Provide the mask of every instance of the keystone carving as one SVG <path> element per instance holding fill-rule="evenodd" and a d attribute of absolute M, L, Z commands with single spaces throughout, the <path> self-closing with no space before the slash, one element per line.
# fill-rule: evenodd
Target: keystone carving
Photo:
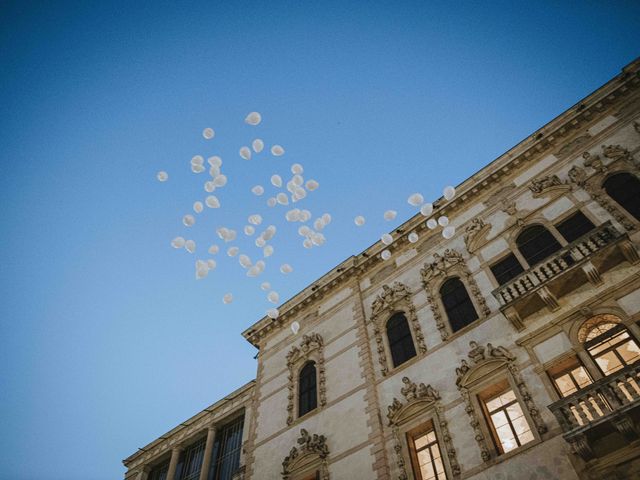
<path fill-rule="evenodd" d="M 321 476 L 321 480 L 329 480 L 329 475 L 327 465 L 327 458 L 329 454 L 329 450 L 326 441 L 325 435 L 310 434 L 306 429 L 301 429 L 300 436 L 297 440 L 298 447 L 294 446 L 286 457 L 282 463 L 283 470 L 282 474 L 284 480 L 288 480 L 291 474 L 295 473 L 301 467 L 306 468 L 313 463 L 320 467 Z"/>

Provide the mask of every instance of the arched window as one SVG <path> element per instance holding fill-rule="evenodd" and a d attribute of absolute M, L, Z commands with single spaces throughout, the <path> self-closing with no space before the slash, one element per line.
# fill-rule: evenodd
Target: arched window
<path fill-rule="evenodd" d="M 640 347 L 637 342 L 631 335 L 619 318 L 614 315 L 604 314 L 593 317 L 585 322 L 579 333 L 579 340 L 584 343 L 585 348 L 605 376 L 609 375 L 623 368 L 640 360 Z"/>
<path fill-rule="evenodd" d="M 440 293 L 443 305 L 448 317 L 451 328 L 453 332 L 457 331 L 479 318 L 479 317 L 462 281 L 457 277 L 453 277 L 443 283 L 440 289 Z"/>
<path fill-rule="evenodd" d="M 315 362 L 309 360 L 301 370 L 299 376 L 299 416 L 302 416 L 313 410 L 317 407 L 317 395 L 316 372 Z"/>
<path fill-rule="evenodd" d="M 607 194 L 639 221 L 640 219 L 640 180 L 632 174 L 625 172 L 612 175 L 605 180 L 603 187 Z"/>
<path fill-rule="evenodd" d="M 386 325 L 387 335 L 393 364 L 394 368 L 400 365 L 416 355 L 415 347 L 407 319 L 403 313 L 396 313 L 388 320 Z"/>
<path fill-rule="evenodd" d="M 551 255 L 561 249 L 561 245 L 549 231 L 543 225 L 532 225 L 524 229 L 518 236 L 516 240 L 517 247 L 530 266 L 537 264 Z"/>

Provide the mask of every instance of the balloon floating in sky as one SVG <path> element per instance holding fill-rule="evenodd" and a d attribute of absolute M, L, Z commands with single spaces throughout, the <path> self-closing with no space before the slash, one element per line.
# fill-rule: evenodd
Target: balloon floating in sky
<path fill-rule="evenodd" d="M 246 146 L 244 146 L 239 149 L 239 154 L 241 157 L 242 158 L 246 160 L 250 160 L 251 158 L 251 150 Z"/>
<path fill-rule="evenodd" d="M 444 198 L 448 201 L 452 200 L 454 197 L 456 192 L 454 187 L 450 186 L 448 186 L 444 188 L 443 192 Z"/>
<path fill-rule="evenodd" d="M 228 293 L 223 296 L 223 302 L 224 304 L 228 304 L 232 302 L 233 300 L 233 295 L 232 293 Z"/>
<path fill-rule="evenodd" d="M 455 227 L 450 225 L 445 227 L 442 232 L 442 236 L 446 239 L 449 239 L 453 237 L 455 233 Z"/>
<path fill-rule="evenodd" d="M 165 182 L 169 177 L 167 172 L 165 171 L 159 171 L 156 176 L 157 180 L 161 182 Z"/>
<path fill-rule="evenodd" d="M 277 319 L 279 315 L 279 310 L 276 308 L 272 308 L 267 310 L 267 316 L 272 319 Z"/>
<path fill-rule="evenodd" d="M 280 269 L 281 273 L 286 274 L 290 273 L 294 270 L 293 269 L 290 264 L 284 263 L 286 264 L 281 265 Z"/>
<path fill-rule="evenodd" d="M 420 211 L 420 212 L 423 216 L 427 217 L 431 215 L 433 211 L 433 204 L 431 203 L 426 203 L 421 206 Z"/>
<path fill-rule="evenodd" d="M 270 290 L 271 288 L 271 286 L 269 282 L 263 282 L 260 286 L 260 288 L 264 291 Z"/>
<path fill-rule="evenodd" d="M 184 247 L 188 252 L 193 254 L 194 253 L 196 249 L 196 245 L 195 241 L 191 240 L 186 240 Z"/>
<path fill-rule="evenodd" d="M 291 330 L 295 336 L 297 334 L 300 328 L 300 326 L 299 322 L 295 321 L 291 324 Z"/>
<path fill-rule="evenodd" d="M 390 245 L 393 241 L 393 236 L 388 233 L 386 233 L 382 235 L 381 238 L 382 243 L 386 245 Z"/>
<path fill-rule="evenodd" d="M 203 137 L 208 140 L 212 139 L 215 135 L 215 131 L 211 128 L 205 128 L 202 133 Z"/>
<path fill-rule="evenodd" d="M 190 214 L 188 214 L 184 216 L 182 221 L 185 226 L 189 227 L 193 226 L 196 222 L 194 217 Z"/>
<path fill-rule="evenodd" d="M 282 156 L 285 152 L 284 148 L 282 146 L 278 145 L 274 145 L 271 147 L 271 151 L 272 155 L 277 156 Z"/>
<path fill-rule="evenodd" d="M 171 245 L 174 248 L 179 249 L 184 247 L 185 245 L 185 240 L 183 237 L 179 236 L 172 240 Z"/>
<path fill-rule="evenodd" d="M 419 237 L 417 233 L 416 232 L 412 232 L 408 235 L 408 239 L 410 243 L 415 243 L 418 241 Z"/>
<path fill-rule="evenodd" d="M 198 201 L 196 201 L 193 205 L 193 210 L 197 213 L 201 213 L 203 210 L 203 206 L 202 202 Z"/>
<path fill-rule="evenodd" d="M 424 200 L 423 196 L 419 193 L 414 193 L 408 197 L 407 201 L 411 206 L 415 206 L 416 207 L 420 205 L 424 202 Z"/>
<path fill-rule="evenodd" d="M 381 258 L 384 260 L 388 260 L 391 256 L 391 255 L 390 251 L 385 249 L 381 253 Z"/>
<path fill-rule="evenodd" d="M 396 217 L 397 216 L 397 212 L 393 210 L 388 210 L 384 212 L 383 218 L 388 221 L 394 220 Z"/>
<path fill-rule="evenodd" d="M 359 215 L 354 218 L 354 222 L 356 226 L 360 227 L 364 225 L 365 223 L 365 219 L 363 216 Z"/>
<path fill-rule="evenodd" d="M 438 219 L 438 224 L 443 227 L 445 227 L 449 224 L 449 220 L 448 217 L 444 216 L 440 216 Z"/>
<path fill-rule="evenodd" d="M 261 124 L 260 123 L 262 119 L 261 114 L 257 112 L 250 112 L 245 118 L 245 123 L 249 125 L 255 126 L 259 124 Z"/>
<path fill-rule="evenodd" d="M 255 153 L 260 153 L 264 148 L 264 142 L 260 139 L 254 139 L 252 143 L 252 148 Z"/>

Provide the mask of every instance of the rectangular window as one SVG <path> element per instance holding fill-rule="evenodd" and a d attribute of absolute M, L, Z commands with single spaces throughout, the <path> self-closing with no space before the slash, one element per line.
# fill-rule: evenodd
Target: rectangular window
<path fill-rule="evenodd" d="M 244 416 L 241 417 L 226 425 L 216 432 L 212 455 L 212 466 L 207 480 L 231 480 L 233 474 L 239 467 L 242 439 Z"/>
<path fill-rule="evenodd" d="M 496 445 L 501 453 L 506 453 L 534 440 L 534 436 L 514 391 L 507 386 L 498 393 L 480 401 L 482 401 L 494 438 Z M 502 385 L 506 385 L 505 381 Z"/>
<path fill-rule="evenodd" d="M 633 364 L 640 359 L 640 349 L 635 341 L 630 336 L 626 330 L 622 330 L 614 335 L 607 337 L 601 341 L 596 340 L 595 344 L 588 347 L 588 351 L 605 376 L 607 376 L 621 369 L 627 365 Z"/>
<path fill-rule="evenodd" d="M 580 211 L 578 211 L 571 216 L 555 225 L 556 229 L 558 230 L 568 243 L 571 243 L 595 228 L 595 225 Z"/>
<path fill-rule="evenodd" d="M 169 466 L 170 460 L 168 460 L 163 463 L 156 466 L 152 469 L 149 475 L 149 480 L 166 480 L 168 473 Z"/>
<path fill-rule="evenodd" d="M 562 397 L 566 397 L 592 383 L 592 380 L 585 368 L 581 365 L 576 357 L 572 357 L 549 369 L 548 373 L 553 382 L 558 394 Z"/>
<path fill-rule="evenodd" d="M 441 453 L 434 428 L 432 422 L 428 423 L 407 433 L 409 447 L 414 473 L 416 480 L 446 480 L 446 475 Z"/>
<path fill-rule="evenodd" d="M 206 441 L 206 437 L 205 437 L 188 447 L 183 454 L 177 470 L 178 474 L 176 477 L 180 480 L 198 480 L 202 465 L 204 452 Z"/>
<path fill-rule="evenodd" d="M 501 286 L 514 278 L 524 271 L 522 266 L 513 253 L 511 253 L 490 267 L 491 270 L 499 285 Z"/>

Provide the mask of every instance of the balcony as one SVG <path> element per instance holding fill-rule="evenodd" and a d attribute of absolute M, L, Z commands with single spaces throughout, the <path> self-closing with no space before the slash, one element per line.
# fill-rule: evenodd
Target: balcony
<path fill-rule="evenodd" d="M 602 284 L 601 274 L 625 260 L 635 264 L 639 259 L 637 251 L 627 235 L 619 232 L 610 222 L 606 222 L 555 253 L 550 257 L 525 271 L 507 283 L 492 292 L 499 302 L 501 310 L 517 329 L 523 329 L 522 319 L 547 306 L 553 312 L 559 308 L 558 299 L 589 281 L 596 286 Z"/>
<path fill-rule="evenodd" d="M 572 446 L 575 452 L 587 462 L 597 458 L 601 458 L 623 449 L 633 442 L 637 443 L 640 424 L 640 361 L 609 376 L 601 379 L 571 395 L 552 404 L 548 407 L 558 420 L 564 432 L 563 436 Z"/>

